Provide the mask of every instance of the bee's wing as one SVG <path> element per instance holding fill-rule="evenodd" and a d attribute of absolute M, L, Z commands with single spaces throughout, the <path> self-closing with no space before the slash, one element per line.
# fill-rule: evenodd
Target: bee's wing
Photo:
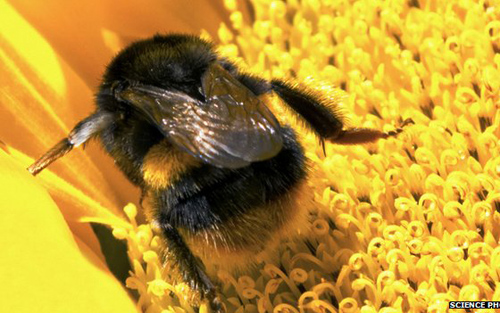
<path fill-rule="evenodd" d="M 202 102 L 180 92 L 173 92 L 150 86 L 130 86 L 121 91 L 118 96 L 130 103 L 148 116 L 167 137 L 170 141 L 205 162 L 219 167 L 236 168 L 245 166 L 252 162 L 266 160 L 276 155 L 282 149 L 282 138 L 278 121 L 263 103 L 249 90 L 218 65 L 212 65 L 202 78 L 202 86 L 206 101 Z"/>

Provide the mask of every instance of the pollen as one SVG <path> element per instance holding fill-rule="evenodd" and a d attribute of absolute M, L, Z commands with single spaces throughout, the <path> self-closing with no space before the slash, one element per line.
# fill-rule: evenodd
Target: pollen
<path fill-rule="evenodd" d="M 128 204 L 124 209 L 127 217 L 132 227 L 128 229 L 118 227 L 114 227 L 113 234 L 116 238 L 127 242 L 128 250 L 128 256 L 132 265 L 132 271 L 126 281 L 126 286 L 131 289 L 135 290 L 139 295 L 137 302 L 139 308 L 144 312 L 185 312 L 194 313 L 193 305 L 196 304 L 196 298 L 192 291 L 185 283 L 181 281 L 175 266 L 170 266 L 164 262 L 166 258 L 161 240 L 151 228 L 150 224 L 138 224 L 136 220 L 137 208 L 132 204 Z"/>
<path fill-rule="evenodd" d="M 415 122 L 396 137 L 361 146 L 343 146 L 325 143 L 324 152 L 312 135 L 303 133 L 306 154 L 312 163 L 308 184 L 314 189 L 312 194 L 303 196 L 310 212 L 310 230 L 297 239 L 282 243 L 276 261 L 259 263 L 256 270 L 241 275 L 219 272 L 221 298 L 229 312 L 445 312 L 451 300 L 500 301 L 498 269 L 500 258 L 500 135 L 500 25 L 498 21 L 500 7 L 492 1 L 455 0 L 447 1 L 375 1 L 369 0 L 347 1 L 286 1 L 252 0 L 253 19 L 245 18 L 246 10 L 239 1 L 224 1 L 232 26 L 222 25 L 218 35 L 227 56 L 237 58 L 247 71 L 266 78 L 277 77 L 344 91 L 328 93 L 344 113 L 350 127 L 369 127 L 391 132 L 409 117 Z M 160 238 L 153 233 L 138 240 L 138 226 L 131 230 L 114 230 L 117 238 L 126 239 L 134 266 L 132 287 L 140 293 L 139 302 L 143 309 L 191 312 L 188 288 L 182 283 L 169 282 L 160 260 Z M 169 292 L 163 292 L 167 283 L 172 287 Z"/>

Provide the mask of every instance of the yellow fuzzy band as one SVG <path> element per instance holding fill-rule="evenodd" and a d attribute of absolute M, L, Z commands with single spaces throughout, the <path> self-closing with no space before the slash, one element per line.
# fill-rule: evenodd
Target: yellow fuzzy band
<path fill-rule="evenodd" d="M 186 169 L 191 168 L 199 163 L 195 158 L 186 153 L 180 152 L 177 148 L 173 148 L 166 139 L 160 143 L 152 147 L 145 157 L 142 167 L 143 178 L 147 185 L 155 189 L 161 189 L 166 188 L 178 179 L 180 175 L 184 173 Z"/>

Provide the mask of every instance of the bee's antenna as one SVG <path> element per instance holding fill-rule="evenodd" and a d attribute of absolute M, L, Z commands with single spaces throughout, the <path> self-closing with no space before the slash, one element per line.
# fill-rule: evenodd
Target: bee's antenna
<path fill-rule="evenodd" d="M 66 154 L 71 151 L 74 145 L 70 142 L 68 138 L 64 138 L 41 157 L 37 161 L 27 168 L 30 173 L 35 176 L 41 171 L 53 162 Z"/>
<path fill-rule="evenodd" d="M 52 163 L 72 150 L 73 147 L 77 147 L 82 144 L 83 144 L 111 123 L 113 122 L 113 116 L 111 113 L 103 111 L 98 111 L 78 123 L 70 133 L 67 138 L 63 139 L 53 147 L 34 163 L 26 169 L 33 175 L 36 175 Z"/>

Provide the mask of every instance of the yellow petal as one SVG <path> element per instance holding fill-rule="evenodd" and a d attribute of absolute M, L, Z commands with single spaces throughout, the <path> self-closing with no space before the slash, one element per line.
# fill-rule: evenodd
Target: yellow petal
<path fill-rule="evenodd" d="M 0 209 L 0 246 L 2 250 L 0 261 L 0 277 L 2 277 L 0 311 L 6 312 L 137 312 L 135 305 L 126 292 L 95 254 L 82 243 L 74 238 L 58 208 L 47 193 L 11 156 L 0 150 L 0 188 L 2 195 Z"/>
<path fill-rule="evenodd" d="M 94 109 L 92 91 L 68 65 L 40 33 L 8 3 L 0 1 L 0 88 L 0 137 L 5 143 L 34 157 L 40 156 L 58 141 L 67 135 L 70 129 Z M 99 150 L 95 143 L 91 143 L 85 153 L 78 148 L 66 157 L 54 163 L 50 168 L 65 180 L 116 214 L 122 214 L 119 209 L 127 203 L 138 199 L 138 193 L 115 167 L 112 160 Z M 104 63 L 92 66 L 102 72 Z M 98 78 L 93 78 L 96 85 Z"/>
<path fill-rule="evenodd" d="M 53 173 L 49 170 L 45 170 L 44 172 L 35 177 L 29 177 L 36 183 L 43 186 L 55 200 L 59 207 L 63 208 L 62 213 L 65 219 L 69 222 L 95 221 L 96 222 L 128 228 L 129 224 L 122 219 L 121 216 L 116 215 L 110 210 L 102 205 L 94 199 Z M 7 146 L 5 150 L 16 160 L 16 164 L 19 168 L 23 169 L 28 173 L 24 168 L 24 164 L 31 164 L 34 160 L 20 152 Z"/>
<path fill-rule="evenodd" d="M 207 29 L 210 33 L 215 34 L 221 20 L 229 24 L 229 18 L 224 12 L 222 2 L 206 1 L 170 1 L 154 0 L 147 3 L 132 1 L 122 1 L 118 6 L 115 1 L 108 0 L 104 1 L 96 0 L 81 2 L 76 6 L 73 2 L 67 2 L 56 0 L 49 0 L 42 2 L 10 1 L 11 5 L 32 25 L 42 34 L 64 60 L 81 76 L 88 86 L 95 87 L 106 65 L 114 55 L 105 45 L 103 34 L 104 29 L 110 30 L 128 41 L 152 36 L 157 33 L 178 32 L 198 34 L 202 28 Z"/>

